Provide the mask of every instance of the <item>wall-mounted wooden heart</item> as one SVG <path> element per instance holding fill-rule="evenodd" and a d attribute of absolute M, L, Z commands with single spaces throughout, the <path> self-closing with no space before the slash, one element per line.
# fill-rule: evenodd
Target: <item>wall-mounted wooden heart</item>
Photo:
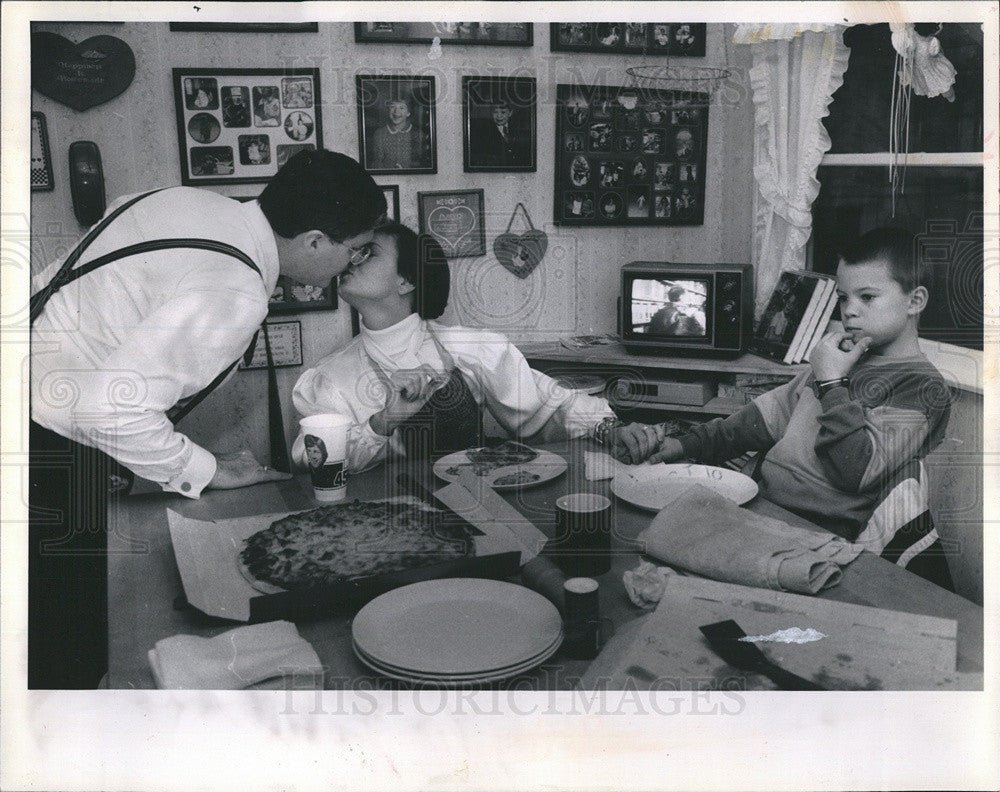
<path fill-rule="evenodd" d="M 60 35 L 48 32 L 34 32 L 31 38 L 32 51 L 31 60 L 32 87 L 44 95 L 77 111 L 82 111 L 104 103 L 120 95 L 132 82 L 135 72 L 135 57 L 129 46 L 119 39 L 107 35 L 96 36 L 76 44 Z"/>
<path fill-rule="evenodd" d="M 521 234 L 505 233 L 500 235 L 494 240 L 493 247 L 496 258 L 506 269 L 519 278 L 523 279 L 528 277 L 539 264 L 547 249 L 548 242 L 546 233 L 538 229 L 533 229 Z"/>

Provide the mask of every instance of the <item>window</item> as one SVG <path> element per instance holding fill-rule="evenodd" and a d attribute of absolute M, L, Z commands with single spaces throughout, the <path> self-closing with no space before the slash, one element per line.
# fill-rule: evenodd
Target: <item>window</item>
<path fill-rule="evenodd" d="M 893 206 L 889 176 L 889 123 L 895 54 L 888 24 L 849 27 L 843 38 L 852 51 L 842 87 L 835 94 L 825 124 L 833 142 L 817 173 L 822 189 L 813 205 L 812 267 L 820 272 L 834 273 L 840 241 L 879 225 L 900 225 L 918 235 L 917 253 L 933 264 L 931 299 L 921 319 L 921 337 L 977 349 L 983 348 L 983 261 L 984 239 L 983 196 L 983 34 L 980 24 L 945 24 L 937 35 L 945 55 L 956 68 L 955 101 L 912 95 L 908 161 L 902 189 Z M 932 35 L 938 26 L 917 24 L 917 33 Z"/>

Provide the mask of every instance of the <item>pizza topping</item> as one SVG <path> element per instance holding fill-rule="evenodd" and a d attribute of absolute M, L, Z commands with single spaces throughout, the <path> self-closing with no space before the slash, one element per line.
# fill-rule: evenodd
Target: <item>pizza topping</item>
<path fill-rule="evenodd" d="M 277 520 L 271 526 L 248 537 L 239 558 L 254 578 L 288 589 L 333 583 L 353 578 L 398 571 L 470 555 L 475 552 L 469 534 L 463 526 L 439 524 L 438 511 L 426 506 L 386 501 L 365 502 L 357 501 L 321 507 Z"/>
<path fill-rule="evenodd" d="M 484 476 L 501 467 L 524 464 L 533 460 L 538 456 L 538 452 L 527 446 L 515 441 L 508 440 L 496 446 L 470 450 L 466 452 L 474 471 L 477 475 Z"/>

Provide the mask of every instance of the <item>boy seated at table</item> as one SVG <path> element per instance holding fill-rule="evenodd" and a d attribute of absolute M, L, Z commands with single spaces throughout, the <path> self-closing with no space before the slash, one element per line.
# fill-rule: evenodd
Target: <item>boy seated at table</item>
<path fill-rule="evenodd" d="M 450 287 L 449 265 L 439 243 L 395 222 L 376 229 L 374 240 L 339 278 L 338 295 L 361 314 L 360 334 L 301 375 L 293 390 L 293 403 L 302 416 L 333 412 L 350 418 L 347 460 L 349 471 L 361 471 L 387 459 L 391 453 L 409 457 L 431 457 L 484 445 L 482 411 L 487 409 L 501 427 L 515 437 L 582 437 L 616 420 L 606 400 L 560 386 L 555 380 L 529 367 L 522 353 L 502 334 L 484 329 L 449 326 L 436 321 L 446 309 Z M 301 464 L 306 454 L 301 433 L 292 448 L 293 458 Z"/>
<path fill-rule="evenodd" d="M 943 438 L 949 418 L 950 393 L 939 373 L 918 347 L 918 320 L 928 301 L 928 267 L 917 262 L 914 236 L 898 228 L 878 228 L 867 233 L 842 251 L 837 271 L 837 290 L 842 326 L 835 325 L 810 352 L 810 368 L 786 384 L 764 394 L 733 415 L 696 426 L 680 438 L 666 437 L 660 427 L 634 424 L 616 429 L 612 436 L 612 455 L 628 463 L 688 460 L 714 465 L 754 450 L 766 455 L 759 470 L 762 496 L 948 589 L 953 589 L 943 549 L 928 512 L 927 482 L 922 460 Z"/>

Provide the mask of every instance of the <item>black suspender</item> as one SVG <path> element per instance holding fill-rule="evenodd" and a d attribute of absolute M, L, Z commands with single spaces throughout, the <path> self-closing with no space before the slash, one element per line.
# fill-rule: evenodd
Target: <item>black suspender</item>
<path fill-rule="evenodd" d="M 259 267 L 247 254 L 231 245 L 214 240 L 195 238 L 169 238 L 142 242 L 110 252 L 74 269 L 75 264 L 90 245 L 117 217 L 138 201 L 161 190 L 153 190 L 131 199 L 107 216 L 84 237 L 66 259 L 58 272 L 47 285 L 31 297 L 30 313 L 31 324 L 39 316 L 50 298 L 61 288 L 79 278 L 105 265 L 124 258 L 143 253 L 168 249 L 187 248 L 202 249 L 229 255 L 239 260 L 263 277 Z M 238 360 L 224 370 L 207 386 L 181 404 L 176 405 L 167 412 L 168 418 L 176 424 L 215 389 L 229 374 L 237 364 Z"/>

